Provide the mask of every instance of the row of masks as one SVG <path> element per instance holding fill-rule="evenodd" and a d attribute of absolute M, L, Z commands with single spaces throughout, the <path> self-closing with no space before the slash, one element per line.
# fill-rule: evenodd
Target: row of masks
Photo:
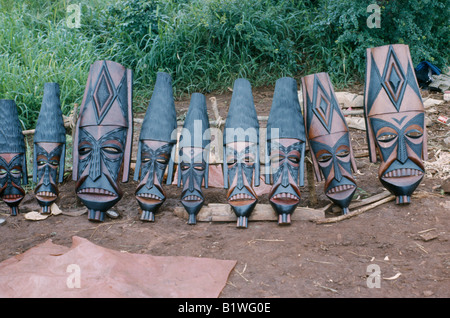
<path fill-rule="evenodd" d="M 276 81 L 271 110 L 267 121 L 264 168 L 260 169 L 260 128 L 250 82 L 240 77 L 234 83 L 232 96 L 223 132 L 223 174 L 227 200 L 237 217 L 237 227 L 247 228 L 249 217 L 258 201 L 255 189 L 261 181 L 271 185 L 270 203 L 278 215 L 278 224 L 289 224 L 291 216 L 301 201 L 301 188 L 304 184 L 304 168 L 305 152 L 309 150 L 316 179 L 324 182 L 324 194 L 346 214 L 357 187 L 353 173 L 356 169 L 348 126 L 337 101 L 329 75 L 323 72 L 301 77 L 302 107 L 298 97 L 298 86 L 295 79 L 286 76 Z M 423 104 L 407 45 L 396 44 L 367 49 L 364 107 L 369 155 L 372 162 L 380 161 L 378 174 L 380 182 L 395 196 L 398 204 L 409 203 L 411 195 L 423 178 L 427 154 Z M 177 184 L 182 187 L 181 202 L 189 215 L 188 224 L 195 224 L 197 215 L 206 200 L 201 188 L 208 187 L 209 155 L 211 140 L 210 127 L 205 96 L 200 93 L 192 93 L 189 108 L 180 133 L 178 129 L 171 77 L 168 73 L 158 72 L 154 89 L 143 121 L 138 142 L 134 180 L 138 182 L 135 194 L 141 210 L 141 221 L 154 221 L 155 214 L 166 199 L 163 183 L 172 184 L 175 163 L 178 167 Z M 103 221 L 106 213 L 124 196 L 118 182 L 127 182 L 129 177 L 133 134 L 132 88 L 133 72 L 113 61 L 97 61 L 91 67 L 74 135 L 73 162 L 73 178 L 76 182 L 76 194 L 89 210 L 88 219 L 94 221 Z M 59 96 L 59 86 L 55 83 L 45 83 L 43 100 L 34 136 L 33 179 L 36 183 L 35 193 L 43 213 L 50 213 L 50 206 L 58 197 L 58 183 L 63 181 L 65 153 L 65 131 Z M 17 207 L 26 193 L 20 185 L 27 183 L 24 139 L 21 130 L 15 103 L 11 100 L 1 100 L 0 125 L 0 196 L 11 208 L 11 215 L 17 214 Z"/>

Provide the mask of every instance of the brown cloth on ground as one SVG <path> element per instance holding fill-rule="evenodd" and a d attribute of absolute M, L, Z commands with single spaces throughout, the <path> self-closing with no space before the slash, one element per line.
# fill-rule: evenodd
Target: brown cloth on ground
<path fill-rule="evenodd" d="M 226 283 L 230 272 L 237 263 L 233 260 L 223 260 L 178 256 L 154 256 L 146 254 L 136 254 L 117 251 L 101 247 L 90 242 L 86 239 L 74 236 L 71 248 L 54 244 L 49 240 L 30 249 L 24 253 L 6 260 L 0 263 L 0 297 L 5 298 L 11 297 L 18 298 L 116 298 L 209 298 L 218 297 Z"/>

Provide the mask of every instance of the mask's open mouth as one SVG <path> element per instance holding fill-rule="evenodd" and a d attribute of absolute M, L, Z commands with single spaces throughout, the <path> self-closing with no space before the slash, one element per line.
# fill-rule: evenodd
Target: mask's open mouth
<path fill-rule="evenodd" d="M 24 196 L 20 194 L 7 194 L 3 196 L 2 199 L 4 201 L 7 203 L 14 203 L 20 201 Z"/>
<path fill-rule="evenodd" d="M 195 202 L 203 201 L 204 200 L 200 197 L 196 195 L 188 195 L 184 197 L 183 196 L 182 201 Z"/>
<path fill-rule="evenodd" d="M 281 193 L 276 194 L 270 198 L 270 201 L 276 204 L 285 205 L 291 205 L 299 203 L 300 199 L 297 195 L 292 194 L 292 193 L 283 192 Z"/>
<path fill-rule="evenodd" d="M 338 200 L 343 199 L 351 195 L 355 189 L 355 185 L 351 184 L 342 184 L 344 185 L 339 185 L 329 189 L 326 193 L 326 195 L 330 198 Z"/>
<path fill-rule="evenodd" d="M 409 168 L 398 168 L 400 169 L 395 169 L 388 172 L 383 175 L 382 178 L 385 182 L 387 182 L 391 184 L 400 186 L 406 184 L 410 184 L 414 183 L 418 181 L 422 178 L 424 174 L 423 171 L 415 169 Z"/>
<path fill-rule="evenodd" d="M 136 196 L 137 200 L 143 203 L 150 204 L 157 204 L 162 202 L 165 199 L 155 194 L 149 193 L 137 193 Z"/>
<path fill-rule="evenodd" d="M 83 188 L 78 191 L 77 194 L 80 198 L 80 199 L 87 200 L 103 202 L 107 202 L 115 199 L 119 196 L 118 195 L 110 191 L 104 189 L 98 188 Z"/>
<path fill-rule="evenodd" d="M 233 205 L 234 206 L 242 206 L 249 205 L 255 202 L 257 200 L 252 195 L 245 193 L 238 193 L 229 197 L 228 200 L 229 204 Z"/>
<path fill-rule="evenodd" d="M 37 192 L 36 195 L 37 199 L 41 201 L 52 201 L 56 199 L 57 197 L 57 195 L 55 193 L 47 191 L 39 191 L 41 192 Z"/>

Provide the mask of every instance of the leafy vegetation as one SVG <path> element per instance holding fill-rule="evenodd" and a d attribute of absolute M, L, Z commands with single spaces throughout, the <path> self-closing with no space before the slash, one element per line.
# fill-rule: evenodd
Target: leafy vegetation
<path fill-rule="evenodd" d="M 134 70 L 135 110 L 144 110 L 151 95 L 156 71 L 167 71 L 173 76 L 175 95 L 224 90 L 238 77 L 246 77 L 256 86 L 272 84 L 281 76 L 291 76 L 299 79 L 303 75 L 318 72 L 328 72 L 335 86 L 341 88 L 347 85 L 363 81 L 365 70 L 365 49 L 370 47 L 393 43 L 409 44 L 414 65 L 425 59 L 442 68 L 449 64 L 449 0 L 400 1 L 350 0 L 162 0 L 58 0 L 0 0 L 0 98 L 15 99 L 24 130 L 33 128 L 39 112 L 45 82 L 58 82 L 61 87 L 61 99 L 64 114 L 69 114 L 75 103 L 81 103 L 90 65 L 97 59 L 110 59 Z M 65 21 L 68 17 L 67 8 L 70 3 L 81 4 L 81 27 L 71 29 Z M 368 17 L 367 6 L 375 2 L 381 7 L 381 28 L 369 28 L 366 23 Z"/>

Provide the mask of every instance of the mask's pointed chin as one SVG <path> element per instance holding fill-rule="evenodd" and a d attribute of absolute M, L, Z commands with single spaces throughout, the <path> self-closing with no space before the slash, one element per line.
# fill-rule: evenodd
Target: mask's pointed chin
<path fill-rule="evenodd" d="M 330 193 L 328 190 L 326 193 L 327 197 L 342 209 L 343 214 L 347 214 L 348 212 L 348 208 L 355 192 L 356 190 L 356 186 L 350 187 L 347 186 L 349 185 L 341 185 L 339 189 L 341 189 L 341 191 L 337 192 L 338 191 Z"/>

